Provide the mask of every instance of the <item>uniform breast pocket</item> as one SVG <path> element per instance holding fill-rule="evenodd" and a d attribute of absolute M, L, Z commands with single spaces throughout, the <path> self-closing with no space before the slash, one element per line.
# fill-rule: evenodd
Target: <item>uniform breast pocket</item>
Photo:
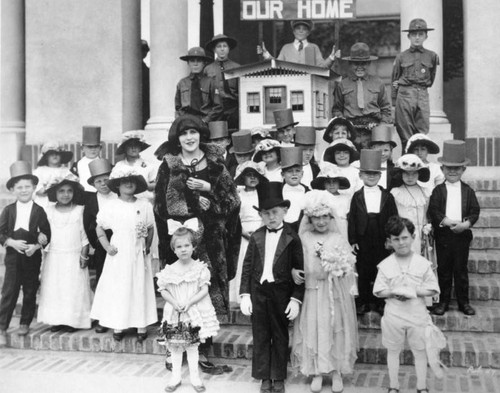
<path fill-rule="evenodd" d="M 432 64 L 430 61 L 426 60 L 422 62 L 420 70 L 417 70 L 417 74 L 419 75 L 419 79 L 426 79 L 430 78 L 430 72 L 432 68 Z"/>
<path fill-rule="evenodd" d="M 190 105 L 190 89 L 189 87 L 185 87 L 180 90 L 181 99 L 181 103 L 182 107 L 186 107 Z"/>
<path fill-rule="evenodd" d="M 374 87 L 370 87 L 366 90 L 368 91 L 367 96 L 368 94 L 368 102 L 374 103 L 378 102 L 378 97 L 380 90 Z"/>
<path fill-rule="evenodd" d="M 210 93 L 208 89 L 204 87 L 201 87 L 201 88 L 203 103 L 205 103 L 209 102 L 209 97 Z"/>
<path fill-rule="evenodd" d="M 356 105 L 357 103 L 356 92 L 354 87 L 350 88 L 347 88 L 343 90 L 343 94 L 345 103 L 345 105 Z"/>
<path fill-rule="evenodd" d="M 402 72 L 402 76 L 408 78 L 410 78 L 414 76 L 414 64 L 410 62 L 402 62 L 401 64 Z"/>

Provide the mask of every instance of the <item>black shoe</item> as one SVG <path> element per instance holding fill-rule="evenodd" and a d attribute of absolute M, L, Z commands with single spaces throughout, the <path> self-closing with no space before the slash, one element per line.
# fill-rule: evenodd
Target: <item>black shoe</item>
<path fill-rule="evenodd" d="M 364 304 L 362 304 L 357 307 L 356 308 L 356 312 L 358 315 L 362 315 L 366 313 L 370 310 L 368 305 Z"/>
<path fill-rule="evenodd" d="M 285 389 L 284 382 L 283 380 L 275 380 L 273 384 L 272 391 L 274 393 L 285 393 Z"/>
<path fill-rule="evenodd" d="M 272 391 L 272 381 L 268 379 L 266 380 L 262 380 L 261 386 L 260 389 L 260 393 L 271 393 Z"/>
<path fill-rule="evenodd" d="M 138 342 L 142 343 L 148 336 L 148 332 L 147 331 L 143 333 L 137 333 L 137 338 Z"/>
<path fill-rule="evenodd" d="M 448 311 L 448 305 L 444 303 L 440 303 L 436 306 L 435 306 L 432 312 L 435 315 L 444 315 L 445 312 Z"/>
<path fill-rule="evenodd" d="M 51 326 L 50 331 L 53 332 L 57 332 L 63 329 L 63 325 L 53 325 L 55 326 Z"/>
<path fill-rule="evenodd" d="M 108 331 L 108 328 L 100 325 L 101 324 L 97 324 L 96 329 L 95 327 L 95 332 L 100 334 L 103 333 L 104 333 Z"/>
<path fill-rule="evenodd" d="M 468 316 L 472 316 L 476 314 L 476 313 L 473 307 L 468 304 L 466 304 L 460 307 L 459 306 L 459 310 L 463 312 L 464 314 Z"/>
<path fill-rule="evenodd" d="M 121 341 L 123 339 L 124 335 L 125 335 L 123 331 L 121 332 L 113 332 L 113 339 L 117 341 Z"/>
<path fill-rule="evenodd" d="M 76 328 L 75 328 L 71 326 L 66 326 L 65 331 L 69 333 L 72 333 L 76 331 Z"/>
<path fill-rule="evenodd" d="M 213 375 L 220 375 L 224 373 L 224 372 L 222 368 L 223 367 L 217 366 L 207 360 L 205 361 L 199 361 L 198 363 L 200 367 L 202 372 Z"/>

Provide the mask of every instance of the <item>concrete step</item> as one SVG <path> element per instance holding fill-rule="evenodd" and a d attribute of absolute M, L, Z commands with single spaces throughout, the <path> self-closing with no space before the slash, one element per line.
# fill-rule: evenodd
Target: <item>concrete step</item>
<path fill-rule="evenodd" d="M 469 256 L 468 267 L 469 273 L 487 274 L 494 273 L 500 273 L 500 250 L 471 250 Z"/>

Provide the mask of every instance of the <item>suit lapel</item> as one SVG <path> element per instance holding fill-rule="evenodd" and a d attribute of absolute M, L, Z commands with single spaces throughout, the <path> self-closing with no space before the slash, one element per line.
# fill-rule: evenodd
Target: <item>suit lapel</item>
<path fill-rule="evenodd" d="M 467 213 L 467 190 L 464 183 L 461 182 L 461 211 L 462 221 L 464 221 L 466 217 Z"/>
<path fill-rule="evenodd" d="M 263 270 L 264 265 L 265 253 L 265 240 L 266 230 L 264 229 L 263 231 L 259 231 L 255 232 L 254 236 L 256 237 L 255 241 L 257 246 L 258 251 L 260 255 L 260 259 Z"/>
<path fill-rule="evenodd" d="M 360 195 L 359 200 L 360 203 L 362 208 L 365 212 L 367 212 L 367 208 L 365 198 L 364 191 L 364 187 L 362 187 L 361 189 L 362 191 L 358 194 Z"/>
<path fill-rule="evenodd" d="M 31 210 L 29 221 L 29 231 L 32 232 L 37 232 L 37 225 L 36 214 L 35 204 L 33 204 Z"/>
<path fill-rule="evenodd" d="M 290 242 L 291 242 L 292 238 L 288 233 L 287 229 L 284 228 L 279 240 L 278 243 L 275 253 L 273 261 L 273 266 L 275 265 L 278 259 Z"/>
<path fill-rule="evenodd" d="M 387 194 L 383 192 L 382 188 L 381 190 L 381 198 L 380 209 L 380 213 L 382 212 L 385 204 L 387 200 Z"/>

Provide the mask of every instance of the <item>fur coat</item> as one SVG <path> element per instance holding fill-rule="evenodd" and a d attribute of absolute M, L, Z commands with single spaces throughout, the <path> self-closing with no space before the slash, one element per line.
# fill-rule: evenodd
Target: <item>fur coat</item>
<path fill-rule="evenodd" d="M 207 263 L 211 274 L 211 283 L 209 291 L 212 302 L 218 315 L 229 314 L 229 282 L 235 275 L 241 239 L 241 226 L 239 218 L 240 201 L 234 181 L 225 167 L 222 154 L 223 150 L 217 145 L 200 143 L 200 147 L 207 158 L 208 180 L 212 188 L 210 192 L 200 194 L 210 200 L 210 207 L 208 211 L 202 211 L 199 205 L 199 192 L 191 190 L 186 186 L 186 181 L 190 176 L 190 169 L 184 164 L 178 155 L 166 154 L 158 171 L 154 209 L 159 238 L 159 253 L 162 264 L 171 264 L 177 259 L 171 250 L 167 222 L 168 218 L 197 217 L 205 228 L 196 249 L 196 257 Z"/>

